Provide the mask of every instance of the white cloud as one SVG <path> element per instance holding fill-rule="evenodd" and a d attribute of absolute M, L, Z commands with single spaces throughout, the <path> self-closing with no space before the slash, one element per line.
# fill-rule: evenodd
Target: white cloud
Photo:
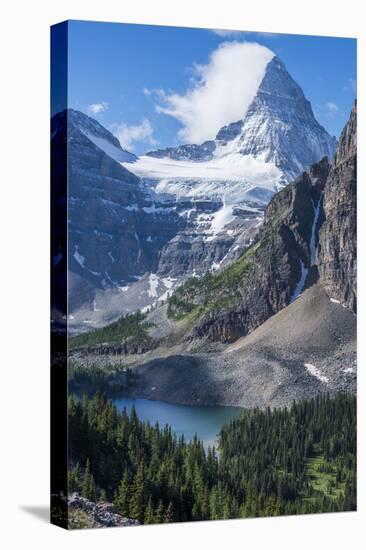
<path fill-rule="evenodd" d="M 244 31 L 233 30 L 219 29 L 211 29 L 213 33 L 219 36 L 224 38 L 228 38 L 238 36 L 244 32 Z"/>
<path fill-rule="evenodd" d="M 258 38 L 259 37 L 268 38 L 272 39 L 281 36 L 277 33 L 266 32 L 246 31 L 239 30 L 217 29 L 211 29 L 211 33 L 212 32 L 220 37 L 224 38 L 228 38 L 243 37 L 244 34 L 249 36 Z"/>
<path fill-rule="evenodd" d="M 144 142 L 150 145 L 156 145 L 157 143 L 153 136 L 153 127 L 148 119 L 143 119 L 139 125 L 131 126 L 124 124 L 116 124 L 112 127 L 115 134 L 118 138 L 122 147 L 130 150 L 134 150 L 134 142 L 139 141 Z"/>
<path fill-rule="evenodd" d="M 328 101 L 325 105 L 329 115 L 332 116 L 339 112 L 339 107 L 334 102 Z"/>
<path fill-rule="evenodd" d="M 94 114 L 94 115 L 97 114 L 101 113 L 105 111 L 109 108 L 109 104 L 108 103 L 103 101 L 104 102 L 90 104 L 87 109 L 89 113 Z"/>
<path fill-rule="evenodd" d="M 160 103 L 156 108 L 158 112 L 174 117 L 183 125 L 178 135 L 181 140 L 193 143 L 197 143 L 214 138 L 221 127 L 242 118 L 254 96 L 263 77 L 266 66 L 274 55 L 269 49 L 256 43 L 234 42 L 224 42 L 212 52 L 208 65 L 195 65 L 195 76 L 184 95 L 159 91 L 156 95 Z"/>

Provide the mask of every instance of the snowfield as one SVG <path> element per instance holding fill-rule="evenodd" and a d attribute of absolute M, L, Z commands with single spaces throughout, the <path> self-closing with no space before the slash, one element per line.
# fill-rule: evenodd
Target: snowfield
<path fill-rule="evenodd" d="M 160 158 L 144 155 L 138 157 L 134 163 L 122 162 L 126 168 L 132 171 L 142 178 L 165 180 L 205 180 L 239 182 L 247 182 L 253 185 L 259 185 L 273 189 L 273 182 L 280 180 L 283 175 L 282 171 L 273 164 L 275 163 L 265 162 L 262 158 L 249 155 L 244 156 L 239 153 L 234 152 L 224 155 L 218 152 L 212 160 L 204 161 L 174 160 L 168 157 Z"/>
<path fill-rule="evenodd" d="M 163 201 L 168 198 L 178 201 L 187 200 L 194 201 L 207 200 L 221 202 L 223 207 L 216 213 L 212 222 L 210 233 L 214 238 L 224 227 L 236 218 L 233 207 L 244 203 L 247 209 L 253 211 L 249 203 L 253 201 L 262 207 L 267 204 L 273 194 L 281 188 L 285 183 L 282 171 L 273 164 L 264 162 L 260 159 L 235 153 L 201 162 L 174 160 L 170 158 L 158 158 L 147 156 L 141 156 L 133 164 L 127 163 L 121 163 L 141 178 L 145 186 L 150 188 L 151 196 L 158 202 Z M 144 211 L 158 211 L 163 210 L 154 204 L 150 208 L 145 207 Z M 192 211 L 186 211 L 188 216 Z"/>

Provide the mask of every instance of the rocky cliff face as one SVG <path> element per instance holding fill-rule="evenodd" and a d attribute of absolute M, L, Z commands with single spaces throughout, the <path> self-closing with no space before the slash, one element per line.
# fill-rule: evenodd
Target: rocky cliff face
<path fill-rule="evenodd" d="M 326 158 L 303 174 L 299 178 L 278 193 L 271 201 L 266 210 L 263 224 L 253 244 L 240 259 L 218 274 L 188 281 L 177 289 L 170 301 L 170 315 L 177 318 L 187 315 L 195 315 L 199 318 L 190 337 L 231 342 L 248 333 L 298 297 L 305 287 L 307 277 L 313 262 L 313 242 L 318 219 L 318 207 L 322 192 L 329 173 L 329 164 Z"/>
<path fill-rule="evenodd" d="M 318 265 L 321 283 L 330 297 L 340 302 L 356 313 L 357 279 L 357 251 L 356 194 L 357 172 L 357 109 L 355 104 L 348 123 L 342 132 L 333 165 L 325 186 L 323 203 L 324 217 L 324 222 L 319 232 Z"/>
<path fill-rule="evenodd" d="M 182 160 L 205 161 L 210 160 L 216 147 L 215 140 L 210 140 L 198 145 L 196 144 L 187 144 L 176 147 L 170 147 L 148 152 L 146 155 L 157 158 L 170 158 L 176 160 Z"/>
<path fill-rule="evenodd" d="M 185 228 L 177 233 L 163 248 L 160 255 L 157 274 L 164 277 L 168 276 L 179 279 L 183 279 L 194 274 L 200 276 L 209 270 L 216 271 L 239 257 L 241 253 L 252 241 L 262 220 L 264 208 L 262 204 L 253 202 L 251 207 L 240 206 L 232 207 L 225 212 L 225 206 L 219 201 L 212 200 L 210 201 L 193 201 L 189 205 L 189 209 L 185 211 L 179 206 L 176 211 L 185 217 L 186 221 Z M 227 223 L 217 229 L 216 234 L 216 221 L 227 214 Z"/>

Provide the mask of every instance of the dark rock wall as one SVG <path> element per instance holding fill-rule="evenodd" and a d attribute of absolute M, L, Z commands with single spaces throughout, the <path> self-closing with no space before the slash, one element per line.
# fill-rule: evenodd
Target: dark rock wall
<path fill-rule="evenodd" d="M 356 214 L 357 148 L 357 109 L 355 105 L 351 113 L 350 119 L 341 135 L 334 163 L 325 186 L 323 204 L 324 216 L 324 222 L 319 232 L 318 267 L 321 283 L 330 297 L 339 301 L 344 305 L 356 313 L 357 279 L 357 225 Z"/>

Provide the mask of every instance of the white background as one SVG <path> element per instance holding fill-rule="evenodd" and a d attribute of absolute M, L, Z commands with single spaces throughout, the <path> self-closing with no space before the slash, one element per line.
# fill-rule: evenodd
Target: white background
<path fill-rule="evenodd" d="M 1 324 L 1 391 L 0 542 L 3 549 L 36 548 L 42 550 L 48 548 L 92 549 L 101 547 L 178 549 L 219 548 L 322 549 L 364 548 L 366 516 L 365 447 L 365 306 L 364 284 L 359 289 L 359 511 L 355 513 L 269 519 L 242 520 L 75 532 L 69 533 L 47 523 L 49 480 L 49 346 L 48 342 L 49 278 L 48 270 L 49 224 L 49 26 L 66 18 L 251 30 L 273 32 L 351 36 L 359 39 L 359 177 L 359 281 L 365 280 L 365 159 L 365 118 L 364 114 L 366 57 L 365 22 L 361 0 L 254 1 L 214 0 L 134 0 L 129 1 L 27 0 L 2 3 L 0 40 L 1 44 L 0 90 L 1 168 L 0 194 L 1 248 L 0 320 Z"/>

